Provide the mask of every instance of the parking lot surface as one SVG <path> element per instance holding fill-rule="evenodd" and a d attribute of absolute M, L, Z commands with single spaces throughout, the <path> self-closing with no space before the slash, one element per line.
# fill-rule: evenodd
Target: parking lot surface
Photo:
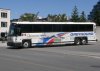
<path fill-rule="evenodd" d="M 0 47 L 0 70 L 3 71 L 99 71 L 100 69 L 100 41 L 99 41 L 95 43 L 90 43 L 87 45 L 81 45 L 77 46 L 73 45 L 60 46 L 46 47 L 35 47 L 31 48 L 15 49 L 6 46 L 6 43 L 0 43 L 0 45 L 3 45 L 1 46 Z"/>

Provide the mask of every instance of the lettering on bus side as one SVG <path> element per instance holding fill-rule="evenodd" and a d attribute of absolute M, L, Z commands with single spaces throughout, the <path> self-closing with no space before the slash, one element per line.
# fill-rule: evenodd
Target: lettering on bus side
<path fill-rule="evenodd" d="M 86 33 L 71 33 L 70 36 L 92 36 L 93 34 L 93 32 L 90 32 Z"/>

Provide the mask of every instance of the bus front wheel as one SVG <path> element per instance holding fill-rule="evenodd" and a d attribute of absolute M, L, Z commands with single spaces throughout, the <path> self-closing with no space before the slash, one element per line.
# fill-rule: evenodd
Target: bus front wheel
<path fill-rule="evenodd" d="M 23 41 L 22 46 L 23 48 L 27 48 L 31 47 L 31 42 L 29 41 Z"/>

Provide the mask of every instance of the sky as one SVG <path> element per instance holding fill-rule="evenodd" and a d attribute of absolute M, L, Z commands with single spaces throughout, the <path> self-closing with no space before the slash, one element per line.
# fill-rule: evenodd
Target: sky
<path fill-rule="evenodd" d="M 86 15 L 88 15 L 93 8 L 94 4 L 95 6 L 99 0 L 0 0 L 0 8 L 9 9 L 11 10 L 11 19 L 15 19 L 20 17 L 22 14 L 27 13 L 35 13 L 39 12 L 39 16 L 43 17 L 47 17 L 48 14 L 57 14 L 61 13 L 61 14 L 65 13 L 67 16 L 71 16 L 72 11 L 75 5 L 76 6 L 77 6 L 79 13 L 83 12 L 81 11 L 85 11 Z"/>

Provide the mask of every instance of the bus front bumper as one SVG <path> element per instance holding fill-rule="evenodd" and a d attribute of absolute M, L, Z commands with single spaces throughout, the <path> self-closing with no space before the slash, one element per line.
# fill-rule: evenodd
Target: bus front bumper
<path fill-rule="evenodd" d="M 7 46 L 10 46 L 21 47 L 22 45 L 23 44 L 19 43 L 7 42 Z"/>

